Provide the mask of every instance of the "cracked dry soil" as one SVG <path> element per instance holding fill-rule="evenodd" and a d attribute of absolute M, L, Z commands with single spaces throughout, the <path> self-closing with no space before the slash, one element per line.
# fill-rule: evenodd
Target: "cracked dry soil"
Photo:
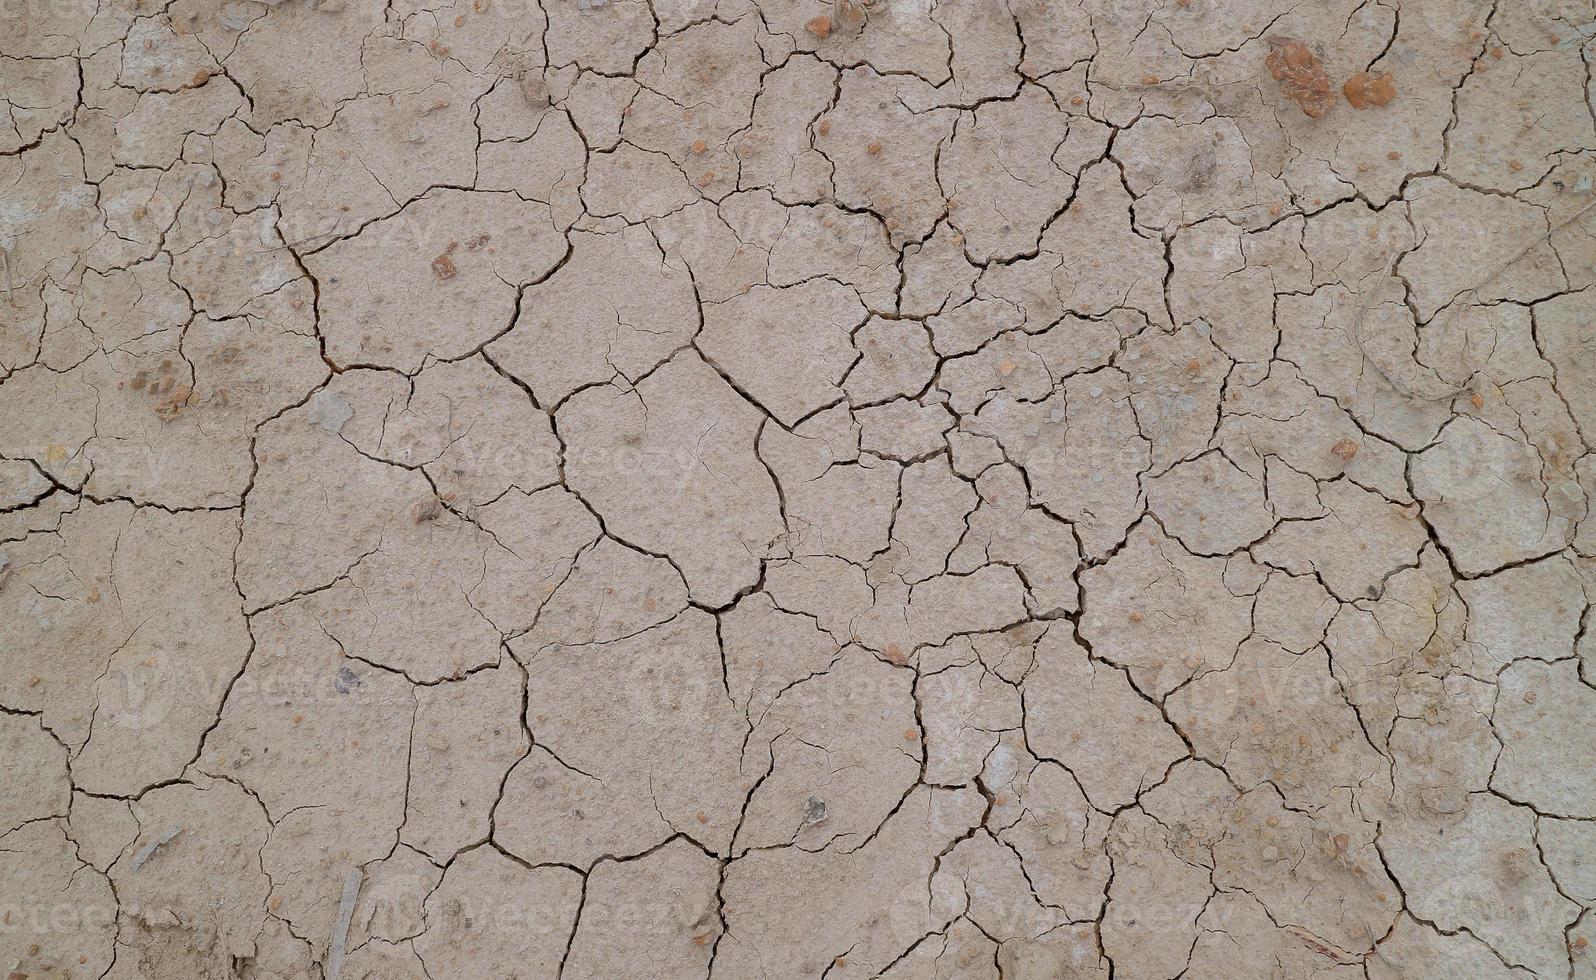
<path fill-rule="evenodd" d="M 0 20 L 0 970 L 10 980 L 397 980 L 591 978 L 1070 980 L 1594 980 L 1596 973 L 1596 444 L 1596 4 L 1560 0 L 13 0 Z"/>

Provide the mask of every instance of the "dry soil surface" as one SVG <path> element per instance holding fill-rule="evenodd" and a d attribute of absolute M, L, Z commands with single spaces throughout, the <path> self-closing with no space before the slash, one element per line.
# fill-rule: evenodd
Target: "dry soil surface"
<path fill-rule="evenodd" d="M 442 980 L 446 978 L 1516 980 L 1596 976 L 1596 403 L 1596 4 L 1572 0 L 7 0 L 0 9 L 0 969 L 11 980 Z"/>

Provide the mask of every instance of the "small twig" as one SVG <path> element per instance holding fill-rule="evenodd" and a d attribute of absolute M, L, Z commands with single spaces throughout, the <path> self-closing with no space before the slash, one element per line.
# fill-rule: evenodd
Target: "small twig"
<path fill-rule="evenodd" d="M 168 843 L 181 833 L 183 827 L 175 825 L 166 830 L 162 835 L 148 843 L 136 853 L 132 861 L 132 870 L 138 871 L 158 849 Z"/>
<path fill-rule="evenodd" d="M 356 868 L 349 871 L 345 880 L 340 903 L 338 915 L 333 931 L 326 976 L 328 980 L 338 980 L 346 950 L 348 931 L 351 923 L 355 905 L 362 881 L 362 872 Z"/>

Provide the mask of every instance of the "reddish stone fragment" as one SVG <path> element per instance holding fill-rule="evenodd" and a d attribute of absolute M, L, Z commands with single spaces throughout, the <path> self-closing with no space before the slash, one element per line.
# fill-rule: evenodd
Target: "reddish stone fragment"
<path fill-rule="evenodd" d="M 1343 86 L 1343 92 L 1348 102 L 1356 109 L 1361 110 L 1371 106 L 1385 106 L 1395 98 L 1396 92 L 1393 77 L 1389 72 L 1377 73 L 1361 72 L 1352 76 Z"/>
<path fill-rule="evenodd" d="M 1266 60 L 1266 67 L 1279 84 L 1283 94 L 1298 105 L 1310 118 L 1320 118 L 1335 104 L 1329 88 L 1329 80 L 1321 61 L 1303 41 L 1294 38 L 1278 37 L 1269 40 L 1272 49 Z"/>

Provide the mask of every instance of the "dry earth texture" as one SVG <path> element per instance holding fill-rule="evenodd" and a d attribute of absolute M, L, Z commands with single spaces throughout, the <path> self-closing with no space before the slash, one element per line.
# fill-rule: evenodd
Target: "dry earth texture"
<path fill-rule="evenodd" d="M 1596 979 L 1596 223 L 1596 6 L 1587 0 L 5 0 L 0 16 L 0 967 L 7 980 L 443 980 L 447 978 L 1505 980 Z"/>

